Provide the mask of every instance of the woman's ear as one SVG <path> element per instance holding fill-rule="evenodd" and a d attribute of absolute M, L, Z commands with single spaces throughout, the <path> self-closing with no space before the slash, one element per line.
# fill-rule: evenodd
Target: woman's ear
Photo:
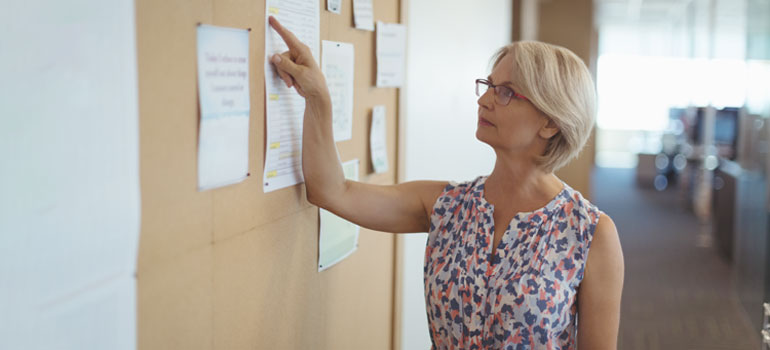
<path fill-rule="evenodd" d="M 559 130 L 556 124 L 549 117 L 546 124 L 540 128 L 538 135 L 541 137 L 545 139 L 549 139 L 557 134 L 558 134 Z"/>

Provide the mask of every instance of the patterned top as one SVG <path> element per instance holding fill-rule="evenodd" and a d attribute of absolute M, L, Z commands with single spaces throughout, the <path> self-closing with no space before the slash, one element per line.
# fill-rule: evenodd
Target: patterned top
<path fill-rule="evenodd" d="M 434 206 L 430 217 L 431 225 L 426 250 L 424 273 L 427 312 L 433 349 L 533 349 L 574 350 L 577 346 L 577 290 L 583 278 L 587 254 L 601 212 L 578 192 L 564 183 L 564 189 L 546 206 L 531 212 L 516 214 L 505 231 L 493 257 L 490 252 L 494 233 L 493 206 L 484 198 L 484 183 L 488 177 L 482 176 L 470 182 L 448 184 Z"/>

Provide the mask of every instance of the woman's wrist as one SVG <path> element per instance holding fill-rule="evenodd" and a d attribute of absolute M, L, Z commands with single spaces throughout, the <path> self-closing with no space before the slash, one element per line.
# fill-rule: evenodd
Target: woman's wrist
<path fill-rule="evenodd" d="M 325 115 L 331 116 L 331 112 L 332 108 L 331 99 L 327 91 L 316 96 L 309 96 L 306 99 L 306 109 L 311 112 L 314 116 L 318 117 L 322 117 Z"/>

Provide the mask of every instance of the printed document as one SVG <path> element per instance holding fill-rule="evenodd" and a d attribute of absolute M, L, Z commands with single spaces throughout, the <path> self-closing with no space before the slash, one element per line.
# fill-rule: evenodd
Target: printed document
<path fill-rule="evenodd" d="M 373 7 L 372 0 L 353 0 L 353 7 L 355 28 L 363 30 L 374 31 L 373 11 Z"/>
<path fill-rule="evenodd" d="M 358 239 L 360 227 L 323 209 L 319 209 L 320 223 L 319 246 L 319 260 L 318 271 L 325 270 L 343 260 L 352 254 L 358 248 Z M 342 164 L 344 175 L 346 179 L 357 181 L 359 177 L 359 161 L 355 159 Z"/>
<path fill-rule="evenodd" d="M 302 133 L 305 104 L 304 98 L 299 95 L 294 88 L 287 88 L 270 61 L 273 54 L 285 52 L 288 48 L 278 33 L 270 27 L 266 16 L 275 16 L 283 26 L 293 32 L 301 42 L 309 46 L 316 62 L 320 59 L 320 6 L 317 0 L 266 0 L 265 61 L 266 125 L 265 158 L 263 181 L 263 189 L 265 193 L 304 182 L 301 165 Z"/>
<path fill-rule="evenodd" d="M 399 24 L 377 22 L 376 47 L 377 70 L 376 87 L 399 87 L 403 85 L 404 78 L 406 41 L 406 26 Z"/>
<path fill-rule="evenodd" d="M 239 182 L 246 178 L 248 171 L 248 145 L 250 108 L 249 91 L 249 49 L 248 30 L 204 25 L 200 25 L 197 30 L 198 87 L 200 108 L 200 119 L 198 155 L 198 190 L 204 190 L 219 187 Z"/>
<path fill-rule="evenodd" d="M 331 98 L 332 105 L 333 127 L 334 140 L 339 141 L 350 140 L 352 136 L 354 80 L 354 48 L 352 44 L 339 42 L 327 41 L 322 41 L 322 71 L 325 77 Z"/>
<path fill-rule="evenodd" d="M 372 121 L 370 133 L 370 142 L 371 156 L 373 167 L 376 173 L 382 173 L 388 171 L 388 163 L 386 138 L 385 105 L 374 106 L 372 113 Z"/>

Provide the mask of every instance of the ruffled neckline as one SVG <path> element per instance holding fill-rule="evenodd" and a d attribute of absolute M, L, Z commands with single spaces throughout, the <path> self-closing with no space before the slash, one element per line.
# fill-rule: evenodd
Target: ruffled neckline
<path fill-rule="evenodd" d="M 561 181 L 563 185 L 562 190 L 544 206 L 527 212 L 519 212 L 514 215 L 514 218 L 519 217 L 528 216 L 554 210 L 563 199 L 569 197 L 570 187 L 563 181 Z M 476 185 L 476 192 L 477 199 L 481 205 L 494 211 L 494 205 L 488 202 L 485 197 L 486 188 L 485 183 L 489 175 L 480 178 Z"/>

